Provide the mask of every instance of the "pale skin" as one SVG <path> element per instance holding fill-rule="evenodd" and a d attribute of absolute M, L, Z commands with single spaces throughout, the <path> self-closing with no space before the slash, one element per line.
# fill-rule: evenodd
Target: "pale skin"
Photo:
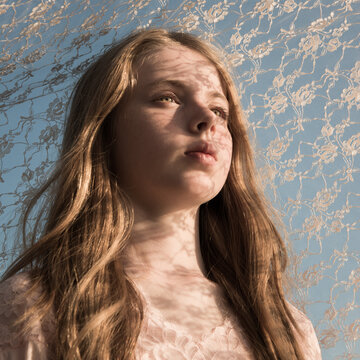
<path fill-rule="evenodd" d="M 120 184 L 130 197 L 134 205 L 135 222 L 124 260 L 127 272 L 145 296 L 167 321 L 177 325 L 187 333 L 197 337 L 223 323 L 223 314 L 218 305 L 219 298 L 217 287 L 205 277 L 205 270 L 199 247 L 198 218 L 199 206 L 217 195 L 226 181 L 231 161 L 232 141 L 227 122 L 229 107 L 224 90 L 215 66 L 199 53 L 180 45 L 175 44 L 157 51 L 137 68 L 137 83 L 133 94 L 128 102 L 117 111 L 115 154 L 115 168 Z"/>

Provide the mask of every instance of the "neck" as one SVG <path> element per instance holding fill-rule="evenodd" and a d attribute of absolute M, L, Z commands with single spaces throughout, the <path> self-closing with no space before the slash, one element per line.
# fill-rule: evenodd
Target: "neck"
<path fill-rule="evenodd" d="M 139 209 L 135 208 L 135 220 L 131 236 L 124 260 L 126 270 L 131 276 L 142 278 L 157 274 L 164 274 L 177 277 L 182 276 L 192 276 L 194 275 L 203 276 L 204 268 L 200 252 L 199 242 L 198 219 L 199 209 L 194 209 L 177 211 L 169 214 L 153 216 Z"/>

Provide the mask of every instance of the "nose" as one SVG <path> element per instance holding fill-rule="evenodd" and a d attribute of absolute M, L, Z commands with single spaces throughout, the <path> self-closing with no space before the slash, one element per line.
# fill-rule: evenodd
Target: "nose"
<path fill-rule="evenodd" d="M 200 133 L 208 131 L 214 132 L 215 130 L 216 120 L 216 116 L 213 111 L 208 108 L 209 107 L 201 106 L 197 106 L 193 109 L 190 120 L 190 130 L 193 132 Z"/>

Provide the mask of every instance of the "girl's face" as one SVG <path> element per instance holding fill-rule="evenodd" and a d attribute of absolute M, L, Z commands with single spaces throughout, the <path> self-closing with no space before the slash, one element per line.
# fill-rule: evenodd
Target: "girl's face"
<path fill-rule="evenodd" d="M 130 196 L 135 204 L 154 214 L 196 207 L 213 198 L 222 189 L 227 177 L 232 157 L 232 139 L 227 125 L 227 115 L 229 111 L 229 105 L 216 69 L 204 56 L 186 47 L 174 44 L 156 52 L 145 60 L 137 69 L 137 83 L 131 97 L 124 106 L 118 107 L 115 120 L 115 142 L 114 149 L 115 169 L 121 186 Z"/>

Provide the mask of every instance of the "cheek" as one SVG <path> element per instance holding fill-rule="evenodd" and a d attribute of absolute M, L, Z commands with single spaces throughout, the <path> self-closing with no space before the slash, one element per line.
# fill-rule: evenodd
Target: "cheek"
<path fill-rule="evenodd" d="M 221 135 L 217 139 L 217 145 L 219 157 L 219 166 L 217 176 L 218 180 L 223 184 L 226 180 L 228 176 L 232 160 L 233 145 L 232 138 L 230 132 L 225 128 Z"/>
<path fill-rule="evenodd" d="M 229 131 L 230 130 L 224 128 L 224 130 L 220 132 L 217 142 L 218 150 L 224 154 L 224 159 L 229 165 L 230 166 L 232 155 L 233 146 L 232 137 Z"/>
<path fill-rule="evenodd" d="M 150 164 L 162 160 L 166 152 L 167 144 L 172 138 L 161 120 L 157 117 L 144 111 L 140 108 L 138 112 L 134 111 L 134 116 L 128 115 L 117 123 L 116 129 L 115 154 L 117 154 L 119 167 L 124 171 L 128 171 L 129 169 L 146 168 Z"/>

